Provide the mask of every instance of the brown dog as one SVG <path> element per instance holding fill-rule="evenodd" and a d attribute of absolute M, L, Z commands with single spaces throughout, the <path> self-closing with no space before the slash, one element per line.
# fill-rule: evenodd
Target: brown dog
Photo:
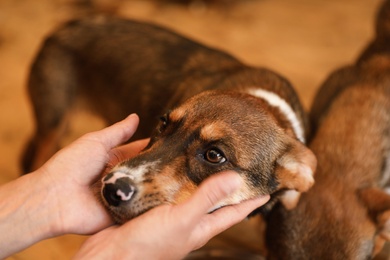
<path fill-rule="evenodd" d="M 266 241 L 269 252 L 269 259 L 370 259 L 381 250 L 384 241 L 390 239 L 390 196 L 386 189 L 390 183 L 390 16 L 390 1 L 387 1 L 379 13 L 377 38 L 366 50 L 355 65 L 338 70 L 327 79 L 319 91 L 314 101 L 311 114 L 317 130 L 310 147 L 318 158 L 318 167 L 315 178 L 316 183 L 308 193 L 303 194 L 296 208 L 290 211 L 278 204 L 267 217 Z"/>
<path fill-rule="evenodd" d="M 117 166 L 102 181 L 103 201 L 117 222 L 123 222 L 161 203 L 178 203 L 193 193 L 199 183 L 210 175 L 225 170 L 234 170 L 240 173 L 245 182 L 244 187 L 227 201 L 221 202 L 220 206 L 234 203 L 263 194 L 274 194 L 278 191 L 293 190 L 283 195 L 284 204 L 292 207 L 301 193 L 311 188 L 316 160 L 312 153 L 304 144 L 307 133 L 307 121 L 297 96 L 288 81 L 267 69 L 247 67 L 228 54 L 206 47 L 163 28 L 149 24 L 115 18 L 96 17 L 70 22 L 47 38 L 32 67 L 29 85 L 29 90 L 36 116 L 37 130 L 26 151 L 24 158 L 24 167 L 26 171 L 37 167 L 50 157 L 57 147 L 67 121 L 67 115 L 78 99 L 82 99 L 95 112 L 102 116 L 108 123 L 112 123 L 135 111 L 140 117 L 141 121 L 136 138 L 152 136 L 150 144 L 140 155 Z M 159 123 L 157 117 L 165 113 Z"/>

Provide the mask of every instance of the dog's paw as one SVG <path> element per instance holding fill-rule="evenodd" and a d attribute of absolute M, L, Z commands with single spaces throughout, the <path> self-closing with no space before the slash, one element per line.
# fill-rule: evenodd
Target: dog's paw
<path fill-rule="evenodd" d="M 288 210 L 295 208 L 299 201 L 300 195 L 301 197 L 301 192 L 299 192 L 295 190 L 288 190 L 283 193 L 284 194 L 280 197 L 280 201 L 284 207 Z"/>
<path fill-rule="evenodd" d="M 287 190 L 280 198 L 281 203 L 288 209 L 294 208 L 298 203 L 301 193 L 309 190 L 314 184 L 314 172 L 316 168 L 317 161 L 315 156 L 311 150 L 301 143 L 295 140 L 291 142 L 292 149 L 290 149 L 278 159 L 277 164 L 276 175 L 279 183 L 278 190 L 285 189 Z"/>

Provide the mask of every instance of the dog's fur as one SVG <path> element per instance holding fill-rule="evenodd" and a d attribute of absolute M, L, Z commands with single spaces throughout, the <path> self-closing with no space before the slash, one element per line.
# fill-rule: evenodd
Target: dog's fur
<path fill-rule="evenodd" d="M 303 194 L 296 208 L 290 211 L 277 204 L 267 218 L 266 240 L 270 259 L 370 259 L 381 250 L 384 241 L 390 239 L 390 196 L 386 189 L 390 183 L 390 1 L 387 1 L 379 13 L 377 24 L 377 37 L 362 54 L 355 65 L 343 68 L 331 74 L 321 87 L 313 103 L 311 114 L 316 132 L 310 146 L 319 161 L 315 177 L 315 184 L 308 193 Z"/>
<path fill-rule="evenodd" d="M 117 166 L 102 181 L 103 200 L 117 222 L 121 223 L 157 205 L 164 203 L 178 203 L 193 193 L 199 183 L 211 174 L 230 169 L 240 173 L 246 185 L 232 197 L 218 206 L 222 206 L 265 194 L 274 194 L 278 191 L 291 190 L 282 196 L 283 204 L 292 207 L 301 193 L 312 187 L 316 158 L 304 144 L 308 131 L 307 120 L 298 98 L 288 81 L 267 69 L 247 67 L 228 54 L 204 46 L 163 28 L 150 24 L 110 17 L 95 17 L 70 22 L 48 37 L 32 66 L 29 84 L 29 91 L 35 111 L 37 130 L 26 150 L 23 163 L 25 171 L 38 167 L 56 150 L 70 111 L 76 100 L 82 98 L 94 112 L 98 113 L 110 124 L 134 112 L 140 116 L 141 121 L 135 138 L 152 137 L 150 144 L 140 155 Z M 166 113 L 158 123 L 158 116 Z"/>

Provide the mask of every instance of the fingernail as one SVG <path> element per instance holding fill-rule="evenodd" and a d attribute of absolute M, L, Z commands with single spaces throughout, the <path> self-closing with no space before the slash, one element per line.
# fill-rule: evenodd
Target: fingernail
<path fill-rule="evenodd" d="M 234 192 L 240 188 L 242 184 L 243 181 L 239 174 L 235 172 L 225 172 L 227 173 L 223 173 L 228 177 L 225 182 L 227 190 L 227 191 L 229 194 Z"/>
<path fill-rule="evenodd" d="M 137 117 L 136 116 L 138 115 L 135 113 L 130 114 L 127 118 Z"/>

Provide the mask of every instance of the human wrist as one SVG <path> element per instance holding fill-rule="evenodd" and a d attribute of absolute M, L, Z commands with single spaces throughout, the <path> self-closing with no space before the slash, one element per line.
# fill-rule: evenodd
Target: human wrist
<path fill-rule="evenodd" d="M 7 198 L 0 201 L 0 237 L 3 237 L 1 244 L 0 257 L 1 258 L 19 251 L 43 239 L 49 238 L 55 235 L 55 228 L 53 228 L 54 211 L 52 203 L 48 203 L 50 196 L 48 188 L 46 184 L 37 178 L 38 172 L 25 175 L 15 180 L 0 187 L 0 197 Z"/>

